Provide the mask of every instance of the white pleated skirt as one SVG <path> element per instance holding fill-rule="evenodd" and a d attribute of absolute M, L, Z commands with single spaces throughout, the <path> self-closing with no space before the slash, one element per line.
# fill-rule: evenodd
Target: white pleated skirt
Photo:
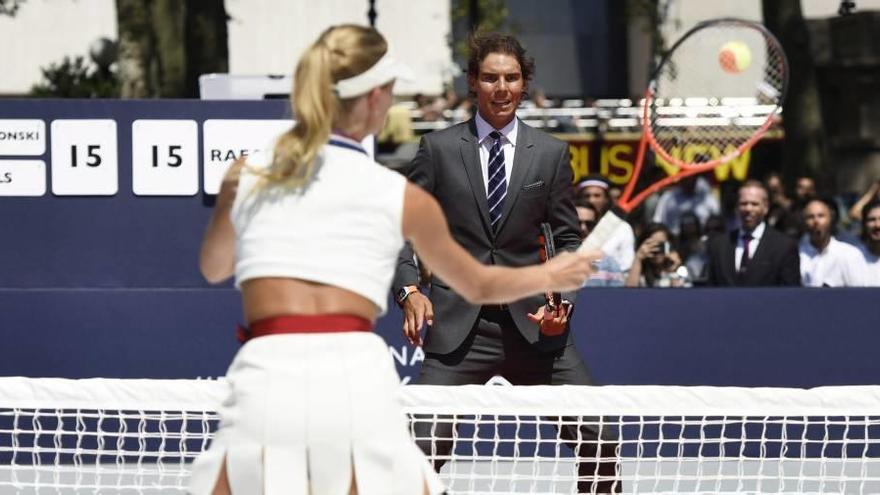
<path fill-rule="evenodd" d="M 220 409 L 220 427 L 209 448 L 194 463 L 189 492 L 198 495 L 212 492 L 224 461 L 233 494 L 348 495 L 353 478 L 359 495 L 405 495 L 422 494 L 426 484 L 430 494 L 441 493 L 444 489 L 437 475 L 411 439 L 399 401 L 399 379 L 384 341 L 373 332 L 345 332 L 339 333 L 287 334 L 261 337 L 248 341 L 235 356 L 226 376 L 232 390 Z"/>

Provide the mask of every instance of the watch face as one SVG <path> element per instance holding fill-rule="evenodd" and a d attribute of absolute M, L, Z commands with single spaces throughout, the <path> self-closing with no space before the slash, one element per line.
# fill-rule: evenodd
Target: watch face
<path fill-rule="evenodd" d="M 398 301 L 402 301 L 407 295 L 407 291 L 405 287 L 399 290 L 397 294 L 397 299 Z"/>

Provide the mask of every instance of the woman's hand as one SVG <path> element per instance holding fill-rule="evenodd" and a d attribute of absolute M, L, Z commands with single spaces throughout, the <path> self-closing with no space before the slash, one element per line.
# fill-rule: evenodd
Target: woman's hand
<path fill-rule="evenodd" d="M 231 209 L 236 197 L 240 176 L 246 162 L 246 157 L 240 157 L 229 167 L 223 178 L 216 203 L 216 209 Z"/>
<path fill-rule="evenodd" d="M 558 292 L 581 289 L 585 280 L 593 273 L 593 264 L 604 256 L 600 250 L 585 250 L 576 252 L 563 252 L 558 254 L 542 266 L 549 272 L 549 285 L 546 289 Z"/>
<path fill-rule="evenodd" d="M 636 252 L 636 258 L 640 261 L 642 261 L 653 256 L 658 250 L 660 242 L 657 240 L 652 238 L 648 238 L 639 247 Z"/>
<path fill-rule="evenodd" d="M 429 298 L 427 297 L 418 290 L 407 296 L 402 306 L 404 315 L 403 324 L 403 331 L 405 339 L 412 345 L 418 347 L 422 345 L 421 330 L 426 322 L 428 326 L 432 326 L 434 317 L 433 310 L 433 305 Z"/>

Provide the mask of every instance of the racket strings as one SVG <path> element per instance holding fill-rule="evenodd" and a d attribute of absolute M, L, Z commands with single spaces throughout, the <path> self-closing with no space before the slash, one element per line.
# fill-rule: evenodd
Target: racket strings
<path fill-rule="evenodd" d="M 761 25 L 753 22 L 734 19 L 717 19 L 697 25 L 676 41 L 653 74 L 643 103 L 641 119 L 643 130 L 632 178 L 627 184 L 618 202 L 619 209 L 628 214 L 654 193 L 686 177 L 706 172 L 743 154 L 766 133 L 779 117 L 788 82 L 786 56 L 778 40 Z M 644 166 L 646 159 L 657 166 Z"/>
<path fill-rule="evenodd" d="M 679 167 L 700 167 L 724 162 L 738 155 L 757 134 L 767 129 L 778 113 L 786 82 L 786 67 L 784 53 L 776 40 L 752 24 L 733 21 L 720 21 L 696 30 L 673 48 L 656 73 L 651 86 L 652 94 L 643 116 L 649 125 L 645 126 L 653 147 L 662 160 Z"/>

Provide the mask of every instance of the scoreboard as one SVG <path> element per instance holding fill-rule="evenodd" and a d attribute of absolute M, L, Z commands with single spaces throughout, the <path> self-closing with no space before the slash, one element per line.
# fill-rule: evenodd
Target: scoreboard
<path fill-rule="evenodd" d="M 120 167 L 130 170 L 131 193 L 138 196 L 194 196 L 200 192 L 216 194 L 225 169 L 235 158 L 269 145 L 272 138 L 292 125 L 291 118 L 282 118 L 286 111 L 278 102 L 247 102 L 246 106 L 253 109 L 242 118 L 163 118 L 161 108 L 172 110 L 174 106 L 190 107 L 194 110 L 222 106 L 206 102 L 156 102 L 149 106 L 157 117 L 145 118 L 125 102 L 106 102 L 89 105 L 95 110 L 78 118 L 56 118 L 51 109 L 67 106 L 61 102 L 45 105 L 35 102 L 12 102 L 21 112 L 8 109 L 0 123 L 0 196 L 42 196 L 49 192 L 56 196 L 112 196 L 120 193 Z M 18 112 L 23 118 L 8 118 Z M 32 118 L 41 112 L 45 118 Z"/>

